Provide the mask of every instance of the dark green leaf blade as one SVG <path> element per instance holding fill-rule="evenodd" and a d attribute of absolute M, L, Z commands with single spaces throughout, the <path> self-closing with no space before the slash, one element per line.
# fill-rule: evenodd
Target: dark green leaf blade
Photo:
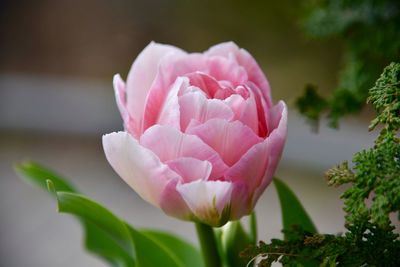
<path fill-rule="evenodd" d="M 109 235 L 100 228 L 93 223 L 86 220 L 81 219 L 80 221 L 85 229 L 85 246 L 88 251 L 102 258 L 110 264 L 110 266 L 117 267 L 131 267 L 136 266 L 135 263 L 134 258 L 130 255 L 124 250 L 115 242 L 111 239 Z"/>
<path fill-rule="evenodd" d="M 310 217 L 294 193 L 283 181 L 275 177 L 273 181 L 279 196 L 282 214 L 283 224 L 283 229 L 288 230 L 290 229 L 292 225 L 297 225 L 302 227 L 306 231 L 313 233 L 317 233 L 317 230 L 315 226 Z M 285 234 L 285 239 L 289 238 Z"/>
<path fill-rule="evenodd" d="M 77 190 L 60 175 L 51 170 L 44 167 L 36 163 L 29 161 L 19 163 L 14 166 L 15 170 L 20 176 L 22 178 L 26 181 L 48 192 L 46 180 L 51 180 L 54 186 L 56 191 L 77 192 Z"/>
<path fill-rule="evenodd" d="M 125 223 L 101 205 L 86 197 L 75 193 L 67 192 L 57 192 L 56 195 L 57 196 L 59 212 L 71 214 L 83 219 L 95 225 L 106 233 L 130 255 L 134 258 L 134 245 L 129 231 Z"/>
<path fill-rule="evenodd" d="M 158 242 L 130 226 L 121 220 L 101 205 L 81 195 L 67 192 L 56 192 L 60 212 L 69 213 L 83 219 L 88 222 L 93 224 L 106 233 L 131 257 L 135 257 L 137 266 L 150 267 L 162 266 L 165 267 L 187 267 L 176 255 L 176 253 L 171 252 L 171 248 L 167 248 Z"/>
<path fill-rule="evenodd" d="M 158 243 L 173 254 L 182 262 L 184 266 L 199 267 L 204 267 L 203 259 L 199 250 L 191 244 L 184 240 L 178 237 L 165 232 L 152 230 L 141 230 L 140 232 L 148 237 Z"/>
<path fill-rule="evenodd" d="M 131 227 L 129 227 L 130 232 L 135 244 L 136 258 L 138 266 L 143 267 L 156 267 L 160 266 L 165 267 L 188 267 L 182 260 L 181 261 L 175 253 L 171 252 L 174 248 L 166 248 L 164 245 L 150 237 L 146 234 Z M 192 266 L 191 264 L 188 266 Z"/>
<path fill-rule="evenodd" d="M 110 266 L 117 267 L 131 267 L 135 266 L 134 258 L 129 254 L 115 241 L 111 238 L 109 234 L 105 232 L 93 223 L 85 219 L 81 218 L 80 221 L 84 229 L 85 241 L 85 246 L 88 251 L 109 263 Z M 48 188 L 47 181 L 50 181 L 51 186 L 53 187 L 55 191 L 77 192 L 77 190 L 71 185 L 60 175 L 34 162 L 24 162 L 15 165 L 16 172 L 26 181 L 48 192 Z M 51 195 L 55 196 L 54 191 Z"/>

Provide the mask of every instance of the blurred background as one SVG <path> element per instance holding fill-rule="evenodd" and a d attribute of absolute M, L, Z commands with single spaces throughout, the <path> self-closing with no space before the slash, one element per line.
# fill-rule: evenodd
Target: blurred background
<path fill-rule="evenodd" d="M 283 99 L 290 105 L 302 92 L 305 84 L 312 82 L 319 85 L 325 95 L 335 86 L 341 55 L 341 43 L 335 40 L 323 41 L 308 40 L 299 27 L 300 2 L 286 0 L 276 1 L 259 1 L 117 0 L 113 1 L 101 0 L 62 1 L 58 0 L 16 1 L 2 0 L 0 7 L 0 266 L 12 267 L 29 266 L 105 266 L 102 262 L 82 250 L 82 239 L 80 226 L 73 218 L 56 212 L 56 203 L 48 195 L 18 179 L 13 170 L 13 164 L 22 160 L 30 159 L 51 167 L 68 177 L 84 193 L 103 204 L 135 226 L 168 230 L 180 234 L 190 241 L 197 243 L 193 225 L 170 218 L 140 199 L 113 171 L 106 161 L 101 146 L 101 134 L 122 130 L 122 123 L 113 97 L 112 76 L 119 72 L 124 78 L 137 54 L 151 41 L 172 44 L 189 51 L 203 51 L 216 43 L 232 40 L 252 53 L 264 70 L 270 82 L 275 100 Z M 323 173 L 328 168 L 351 157 L 353 153 L 372 144 L 375 135 L 367 133 L 368 111 L 362 116 L 348 118 L 342 121 L 340 130 L 331 130 L 322 121 L 319 133 L 313 133 L 305 120 L 292 109 L 289 114 L 289 135 L 285 152 L 277 174 L 293 188 L 309 212 L 321 232 L 339 232 L 344 230 L 339 190 L 326 187 Z M 281 236 L 280 209 L 275 190 L 271 185 L 257 205 L 261 240 Z"/>

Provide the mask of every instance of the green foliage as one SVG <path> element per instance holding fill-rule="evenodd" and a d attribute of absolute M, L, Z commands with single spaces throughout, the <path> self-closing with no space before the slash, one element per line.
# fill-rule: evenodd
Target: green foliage
<path fill-rule="evenodd" d="M 337 87 L 329 99 L 321 101 L 317 108 L 315 106 L 315 99 L 324 99 L 316 93 L 311 95 L 306 93 L 297 104 L 301 113 L 311 120 L 315 121 L 319 119 L 321 112 L 326 111 L 330 120 L 330 126 L 338 127 L 338 120 L 345 115 L 360 111 L 365 104 L 369 88 L 373 85 L 383 67 L 387 65 L 394 59 L 400 59 L 400 7 L 400 2 L 395 0 L 311 0 L 305 8 L 305 15 L 303 21 L 303 28 L 308 35 L 314 38 L 324 38 L 339 39 L 343 44 L 344 55 Z"/>
<path fill-rule="evenodd" d="M 54 172 L 32 162 L 28 162 L 19 164 L 15 167 L 17 171 L 26 180 L 46 190 L 48 189 L 57 199 L 59 212 L 71 214 L 78 218 L 84 228 L 85 238 L 85 245 L 88 251 L 101 258 L 107 262 L 110 266 L 121 267 L 131 267 L 135 266 L 140 267 L 162 266 L 169 267 L 184 267 L 189 266 L 200 267 L 205 266 L 198 250 L 190 244 L 183 240 L 175 236 L 162 232 L 147 230 L 139 230 L 134 228 L 122 220 L 99 204 L 76 192 L 70 184 Z"/>
<path fill-rule="evenodd" d="M 327 171 L 326 175 L 329 185 L 334 186 L 348 185 L 341 197 L 344 202 L 344 207 L 347 231 L 343 235 L 313 234 L 299 227 L 284 231 L 285 235 L 291 237 L 284 240 L 273 239 L 270 244 L 260 243 L 256 246 L 249 247 L 242 255 L 249 260 L 262 257 L 258 266 L 271 266 L 272 262 L 279 261 L 285 266 L 305 266 L 305 261 L 317 263 L 321 266 L 386 266 L 400 266 L 400 236 L 395 232 L 390 217 L 390 213 L 400 213 L 400 140 L 398 136 L 400 125 L 400 63 L 393 63 L 386 67 L 374 86 L 369 91 L 370 95 L 368 101 L 373 104 L 378 113 L 377 118 L 372 121 L 370 129 L 374 129 L 380 123 L 380 133 L 372 148 L 354 154 L 352 169 L 346 161 Z M 286 213 L 295 210 L 288 207 Z"/>
<path fill-rule="evenodd" d="M 373 119 L 370 129 L 373 130 L 378 123 L 385 124 L 388 131 L 397 130 L 400 128 L 400 93 L 399 89 L 400 85 L 400 63 L 392 63 L 387 67 L 385 68 L 383 73 L 377 81 L 374 87 L 370 89 L 370 96 L 368 101 L 373 104 L 380 113 L 374 121 Z"/>
<path fill-rule="evenodd" d="M 294 228 L 290 230 L 292 238 L 287 240 L 272 239 L 270 245 L 260 241 L 257 246 L 252 246 L 243 251 L 241 255 L 251 261 L 255 261 L 256 258 L 261 259 L 257 266 L 260 267 L 269 267 L 274 262 L 279 262 L 284 266 L 316 266 L 325 267 L 342 266 L 346 267 L 375 266 L 395 267 L 400 266 L 400 258 L 398 257 L 400 250 L 400 242 L 398 242 L 398 235 L 392 232 L 393 228 L 383 229 L 375 226 L 369 223 L 352 225 L 346 235 L 314 234 L 305 231 L 300 228 Z"/>
<path fill-rule="evenodd" d="M 19 175 L 23 179 L 29 183 L 33 184 L 46 191 L 47 191 L 47 180 L 51 180 L 54 186 L 57 191 L 72 192 L 78 192 L 72 185 L 67 182 L 65 178 L 53 171 L 43 167 L 30 161 L 26 161 L 15 165 L 15 170 Z"/>
<path fill-rule="evenodd" d="M 317 89 L 314 85 L 310 85 L 310 84 L 305 87 L 303 96 L 299 97 L 296 101 L 295 104 L 301 114 L 305 115 L 309 119 L 310 123 L 314 124 L 319 122 L 320 117 L 321 113 L 327 108 L 327 101 L 317 93 Z"/>
<path fill-rule="evenodd" d="M 246 232 L 243 227 L 240 221 L 232 221 L 223 227 L 222 236 L 221 235 L 222 240 L 221 240 L 223 252 L 227 266 L 232 267 L 241 267 L 246 266 L 247 260 L 239 256 L 240 252 L 244 250 L 248 246 L 253 243 L 250 237 Z"/>
<path fill-rule="evenodd" d="M 317 233 L 317 229 L 302 205 L 296 196 L 290 188 L 281 180 L 275 177 L 273 180 L 276 190 L 277 190 L 280 202 L 282 215 L 283 227 L 284 230 L 288 230 L 294 225 L 301 226 L 305 230 L 311 233 Z M 291 231 L 285 231 L 285 239 L 291 239 Z"/>
<path fill-rule="evenodd" d="M 342 196 L 345 205 L 344 210 L 347 212 L 346 219 L 347 224 L 353 224 L 359 220 L 366 219 L 382 227 L 387 227 L 390 223 L 389 213 L 400 211 L 400 141 L 397 135 L 400 125 L 400 63 L 393 63 L 386 67 L 374 86 L 370 90 L 369 102 L 371 102 L 379 113 L 376 118 L 372 122 L 370 128 L 372 130 L 381 122 L 382 128 L 373 148 L 356 153 L 353 158 L 354 168 L 350 169 L 347 163 L 343 163 L 337 167 L 328 171 L 326 175 L 329 183 L 337 186 L 350 183 L 353 185 L 345 191 Z"/>
<path fill-rule="evenodd" d="M 203 260 L 199 252 L 194 246 L 183 240 L 166 232 L 153 230 L 141 230 L 141 233 L 147 236 L 148 238 L 170 250 L 170 253 L 175 254 L 175 257 L 179 259 L 185 266 L 200 267 L 204 267 Z"/>

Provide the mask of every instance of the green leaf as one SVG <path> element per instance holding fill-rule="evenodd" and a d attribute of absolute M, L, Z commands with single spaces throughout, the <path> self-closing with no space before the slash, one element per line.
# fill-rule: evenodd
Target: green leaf
<path fill-rule="evenodd" d="M 88 222 L 93 224 L 106 233 L 129 255 L 136 258 L 137 266 L 144 267 L 154 267 L 158 266 L 169 267 L 184 267 L 186 266 L 173 250 L 174 248 L 168 248 L 160 242 L 137 230 L 125 223 L 101 205 L 81 195 L 67 192 L 57 192 L 58 203 L 60 212 L 69 213 L 83 219 Z"/>
<path fill-rule="evenodd" d="M 79 194 L 68 192 L 57 192 L 56 194 L 58 202 L 58 206 L 59 212 L 72 214 L 81 218 L 88 222 L 93 224 L 106 233 L 127 253 L 134 258 L 134 247 L 132 238 L 131 238 L 129 230 L 125 223 L 101 205 Z"/>
<path fill-rule="evenodd" d="M 88 251 L 101 258 L 110 264 L 110 266 L 119 267 L 131 267 L 135 266 L 134 257 L 126 251 L 106 232 L 95 224 L 81 217 L 80 221 L 84 229 L 85 238 L 85 246 Z M 39 187 L 47 192 L 51 191 L 52 195 L 56 196 L 56 191 L 76 192 L 73 186 L 66 181 L 61 176 L 50 170 L 38 164 L 31 162 L 23 162 L 15 166 L 16 170 L 24 180 Z M 50 188 L 54 188 L 51 190 L 47 190 Z"/>
<path fill-rule="evenodd" d="M 169 267 L 177 267 L 196 266 L 203 267 L 204 265 L 199 251 L 190 244 L 172 235 L 166 233 L 150 230 L 143 230 L 139 231 L 131 227 L 130 228 L 131 234 L 134 240 L 136 247 L 136 251 L 138 266 L 143 267 L 154 267 L 158 266 Z"/>
<path fill-rule="evenodd" d="M 226 260 L 229 267 L 241 267 L 246 266 L 248 261 L 246 258 L 240 257 L 240 253 L 251 244 L 253 243 L 251 238 L 245 231 L 242 226 L 240 221 L 230 221 L 227 225 L 223 227 L 222 240 L 222 245 Z"/>
<path fill-rule="evenodd" d="M 187 242 L 169 234 L 150 230 L 139 231 L 127 224 L 101 205 L 86 197 L 76 193 L 74 188 L 58 175 L 51 171 L 37 164 L 29 163 L 18 164 L 15 169 L 28 181 L 39 186 L 40 188 L 49 190 L 57 198 L 59 211 L 63 213 L 68 213 L 78 217 L 85 230 L 85 245 L 88 250 L 108 262 L 110 266 L 119 267 L 155 267 L 159 266 L 168 267 L 184 267 L 188 266 L 203 267 L 204 264 L 198 250 Z M 67 192 L 59 191 L 66 190 Z"/>
<path fill-rule="evenodd" d="M 95 224 L 87 220 L 81 219 L 80 220 L 85 230 L 85 245 L 88 251 L 102 258 L 110 264 L 110 266 L 119 267 L 131 267 L 136 266 L 135 263 L 134 257 L 125 251 L 105 232 L 99 227 Z"/>
<path fill-rule="evenodd" d="M 281 180 L 275 177 L 273 180 L 275 186 L 277 190 L 280 201 L 283 223 L 283 229 L 288 230 L 294 225 L 300 226 L 306 231 L 313 233 L 317 233 L 317 230 L 315 226 L 310 217 L 292 190 Z M 285 239 L 289 238 L 285 233 Z"/>
<path fill-rule="evenodd" d="M 204 262 L 199 250 L 191 244 L 186 241 L 168 233 L 159 231 L 151 230 L 141 230 L 141 233 L 145 235 L 162 246 L 166 249 L 170 251 L 171 254 L 175 254 L 176 257 L 181 261 L 184 266 L 199 267 L 204 267 Z"/>
<path fill-rule="evenodd" d="M 22 178 L 27 181 L 27 182 L 37 186 L 42 189 L 48 192 L 47 180 L 51 180 L 54 186 L 56 191 L 77 192 L 77 190 L 70 184 L 60 175 L 40 165 L 30 161 L 26 161 L 15 165 L 15 170 L 20 176 Z"/>

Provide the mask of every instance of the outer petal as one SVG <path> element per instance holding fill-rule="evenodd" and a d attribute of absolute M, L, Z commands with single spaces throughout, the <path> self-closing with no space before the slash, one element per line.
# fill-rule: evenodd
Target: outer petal
<path fill-rule="evenodd" d="M 221 157 L 228 166 L 235 164 L 247 150 L 256 144 L 262 141 L 249 127 L 238 121 L 231 122 L 221 119 L 212 119 L 203 124 L 193 128 L 189 128 L 187 132 L 195 135 L 199 137 L 207 144 L 213 148 Z"/>
<path fill-rule="evenodd" d="M 168 166 L 160 162 L 159 158 L 151 151 L 141 145 L 132 137 L 126 132 L 119 132 L 108 134 L 103 136 L 103 147 L 108 161 L 113 168 L 123 180 L 137 192 L 142 198 L 155 206 L 160 207 L 159 202 L 160 196 L 168 182 L 171 180 L 179 180 L 180 176 L 169 168 Z"/>
<path fill-rule="evenodd" d="M 124 123 L 124 126 L 125 130 L 132 134 L 136 139 L 138 138 L 139 134 L 138 130 L 136 128 L 137 124 L 131 117 L 127 108 L 126 97 L 126 87 L 125 83 L 121 78 L 119 74 L 115 74 L 113 78 L 113 84 L 116 101 L 121 115 Z"/>
<path fill-rule="evenodd" d="M 250 214 L 253 209 L 252 202 L 252 192 L 249 191 L 249 187 L 246 183 L 241 181 L 238 181 L 233 183 L 233 188 L 232 195 L 235 197 L 232 197 L 231 204 L 231 213 L 230 220 L 235 220 L 239 219 L 245 215 L 246 215 Z"/>
<path fill-rule="evenodd" d="M 133 64 L 127 78 L 127 106 L 130 114 L 136 124 L 136 129 L 140 130 L 142 121 L 146 98 L 157 73 L 160 60 L 167 55 L 182 55 L 187 54 L 182 50 L 170 45 L 159 44 L 151 42 L 139 55 Z"/>
<path fill-rule="evenodd" d="M 192 212 L 183 199 L 181 195 L 176 188 L 179 182 L 179 179 L 173 179 L 168 182 L 163 191 L 159 200 L 159 204 L 162 210 L 167 214 L 171 216 L 185 220 L 190 220 L 193 216 Z"/>
<path fill-rule="evenodd" d="M 255 60 L 250 53 L 243 49 L 240 49 L 235 43 L 231 42 L 226 42 L 214 46 L 205 52 L 206 55 L 211 56 L 217 55 L 226 57 L 228 58 L 234 56 L 239 64 L 244 67 L 248 75 L 248 80 L 254 82 L 261 90 L 263 96 L 267 102 L 268 107 L 272 107 L 272 101 L 269 83 L 268 82 L 263 72 Z"/>
<path fill-rule="evenodd" d="M 268 137 L 266 140 L 269 144 L 270 155 L 270 161 L 268 166 L 267 171 L 260 185 L 256 190 L 253 197 L 253 204 L 254 206 L 260 196 L 271 181 L 281 157 L 287 134 L 287 109 L 286 104 L 282 101 L 281 101 L 273 107 L 273 115 L 276 122 L 280 121 L 276 126 L 276 127 Z"/>
<path fill-rule="evenodd" d="M 189 183 L 183 184 L 178 184 L 177 189 L 197 219 L 204 223 L 214 226 L 219 226 L 224 224 L 230 217 L 230 205 L 232 189 L 233 189 L 232 183 L 220 181 L 203 181 L 200 180 Z"/>
<path fill-rule="evenodd" d="M 113 78 L 113 84 L 117 105 L 122 116 L 125 122 L 125 117 L 129 115 L 127 110 L 126 103 L 126 87 L 124 82 L 119 74 L 115 74 Z"/>
<path fill-rule="evenodd" d="M 140 142 L 143 146 L 151 150 L 164 162 L 177 159 L 183 157 L 191 157 L 196 159 L 209 161 L 213 165 L 211 176 L 214 179 L 220 178 L 223 174 L 227 167 L 217 153 L 200 139 L 196 136 L 185 134 L 172 127 L 168 126 L 155 125 L 147 130 L 141 137 Z"/>
<path fill-rule="evenodd" d="M 227 104 L 220 100 L 214 99 L 208 99 L 202 94 L 198 92 L 188 93 L 184 95 L 179 98 L 179 103 L 181 112 L 180 123 L 184 132 L 192 119 L 196 120 L 201 123 L 203 123 L 211 119 L 215 118 L 219 118 L 227 120 L 231 120 L 234 116 L 233 112 Z"/>
<path fill-rule="evenodd" d="M 226 179 L 233 182 L 244 182 L 248 186 L 249 196 L 253 207 L 260 196 L 270 182 L 275 171 L 283 150 L 283 147 L 285 142 L 287 130 L 287 111 L 284 102 L 277 103 L 281 108 L 282 111 L 279 124 L 265 140 L 265 141 L 254 146 L 234 165 L 230 169 L 226 171 L 225 176 Z M 234 209 L 233 213 L 239 213 Z M 235 209 L 235 206 L 231 207 Z"/>
<path fill-rule="evenodd" d="M 207 180 L 210 175 L 212 168 L 211 163 L 207 161 L 203 161 L 193 158 L 184 157 L 175 160 L 167 161 L 168 166 L 182 177 L 181 181 L 176 180 L 171 180 L 167 185 L 161 195 L 160 205 L 164 212 L 172 216 L 183 219 L 189 220 L 193 217 L 191 211 L 182 197 L 180 193 L 176 189 L 178 182 L 186 183 L 198 180 Z"/>

